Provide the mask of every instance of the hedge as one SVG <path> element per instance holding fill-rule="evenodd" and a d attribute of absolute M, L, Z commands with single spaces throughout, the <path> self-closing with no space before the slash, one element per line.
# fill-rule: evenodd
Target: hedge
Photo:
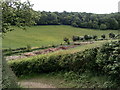
<path fill-rule="evenodd" d="M 115 41 L 115 42 L 108 43 L 104 45 L 101 47 L 89 49 L 85 50 L 85 51 L 72 54 L 68 54 L 58 55 L 54 54 L 48 55 L 44 55 L 36 56 L 19 60 L 15 60 L 11 61 L 8 62 L 10 66 L 17 76 L 20 76 L 25 74 L 38 73 L 46 73 L 60 71 L 72 71 L 81 73 L 86 71 L 87 70 L 88 70 L 95 73 L 99 73 L 110 76 L 111 77 L 115 79 L 120 79 L 120 74 L 119 76 L 120 70 L 120 49 L 119 47 L 120 43 L 119 41 Z"/>
<path fill-rule="evenodd" d="M 97 49 L 95 48 L 92 49 L 88 50 L 83 51 L 85 52 L 80 52 L 73 54 L 55 55 L 57 54 L 48 55 L 36 56 L 28 58 L 17 60 L 9 61 L 8 63 L 17 76 L 24 75 L 24 74 L 37 73 L 44 73 L 53 72 L 61 70 L 71 71 L 69 70 L 78 71 L 85 71 L 85 67 L 88 63 L 93 62 L 94 62 L 96 54 Z"/>

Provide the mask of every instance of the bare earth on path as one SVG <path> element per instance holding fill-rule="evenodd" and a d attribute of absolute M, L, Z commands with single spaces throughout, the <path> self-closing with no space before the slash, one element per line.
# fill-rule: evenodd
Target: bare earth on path
<path fill-rule="evenodd" d="M 93 42 L 77 42 L 72 45 L 66 46 L 61 46 L 54 48 L 50 48 L 42 50 L 33 51 L 31 52 L 23 53 L 20 55 L 6 56 L 6 60 L 15 60 L 25 58 L 32 56 L 34 56 L 42 54 L 47 54 L 48 53 L 57 51 L 62 50 L 66 50 L 72 48 L 74 48 L 78 46 L 90 44 L 95 43 Z"/>
<path fill-rule="evenodd" d="M 24 88 L 55 88 L 55 87 L 49 84 L 45 84 L 40 82 L 34 82 L 30 81 L 32 82 L 28 81 L 22 81 L 18 83 Z"/>

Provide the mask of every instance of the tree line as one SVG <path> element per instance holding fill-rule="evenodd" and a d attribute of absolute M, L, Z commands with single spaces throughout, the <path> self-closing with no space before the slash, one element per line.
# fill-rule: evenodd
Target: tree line
<path fill-rule="evenodd" d="M 120 13 L 103 14 L 97 14 L 82 12 L 84 13 L 78 12 L 65 12 L 67 11 L 61 12 L 48 12 L 44 11 L 40 12 L 40 11 L 38 12 L 42 15 L 41 16 L 37 22 L 36 21 L 37 25 L 70 25 L 76 27 L 84 28 L 97 29 L 105 30 L 110 29 L 115 30 L 120 29 Z"/>

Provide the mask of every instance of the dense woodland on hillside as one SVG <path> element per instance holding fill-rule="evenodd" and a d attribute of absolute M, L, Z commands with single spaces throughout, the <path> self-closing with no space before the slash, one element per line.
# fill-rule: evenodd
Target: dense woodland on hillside
<path fill-rule="evenodd" d="M 82 12 L 84 13 L 74 12 L 67 12 L 65 11 L 60 13 L 58 12 L 48 12 L 42 11 L 44 12 L 39 12 L 41 15 L 40 19 L 37 21 L 37 25 L 60 25 L 58 24 L 62 25 L 60 24 L 65 25 L 70 25 L 76 27 L 84 28 L 99 29 L 103 30 L 110 29 L 120 29 L 120 13 L 103 14 L 97 14 Z"/>

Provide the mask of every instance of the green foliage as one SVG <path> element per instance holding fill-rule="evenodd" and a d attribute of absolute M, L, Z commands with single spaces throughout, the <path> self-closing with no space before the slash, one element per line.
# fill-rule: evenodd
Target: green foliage
<path fill-rule="evenodd" d="M 32 6 L 29 1 L 21 3 L 19 0 L 15 1 L 16 0 L 11 0 L 7 1 L 3 1 L 2 4 L 2 26 L 3 24 L 2 28 L 2 32 L 5 33 L 8 31 L 11 31 L 12 29 L 11 30 L 9 26 L 12 25 L 17 25 L 18 27 L 22 27 L 34 25 L 36 20 L 38 19 L 40 14 L 37 13 L 39 12 L 34 11 L 32 8 L 33 4 Z"/>
<path fill-rule="evenodd" d="M 65 36 L 64 40 L 69 46 L 70 43 L 69 38 L 66 38 Z"/>
<path fill-rule="evenodd" d="M 89 40 L 93 38 L 89 35 L 84 35 L 84 40 Z"/>
<path fill-rule="evenodd" d="M 26 49 L 27 51 L 31 51 L 31 46 L 29 45 L 27 45 Z"/>
<path fill-rule="evenodd" d="M 96 63 L 97 63 L 99 67 L 98 67 L 102 73 L 106 74 L 111 77 L 115 79 L 114 80 L 120 79 L 120 77 L 118 73 L 120 73 L 120 66 L 119 68 L 120 62 L 120 56 L 119 58 L 120 50 L 119 52 L 120 45 L 119 47 L 120 43 L 118 40 L 117 42 L 113 42 L 105 44 L 104 46 L 100 48 L 96 57 Z"/>
<path fill-rule="evenodd" d="M 107 29 L 107 26 L 105 24 L 101 24 L 100 27 L 101 30 L 103 30 Z"/>
<path fill-rule="evenodd" d="M 94 35 L 93 34 L 93 39 L 96 40 L 97 40 L 98 36 Z"/>
<path fill-rule="evenodd" d="M 97 14 L 89 13 L 73 12 L 65 12 L 67 11 L 61 12 L 47 12 L 43 11 L 42 13 L 41 11 L 41 16 L 39 20 L 37 21 L 37 25 L 70 25 L 74 27 L 87 28 L 95 29 L 99 29 L 103 30 L 110 29 L 114 30 L 115 29 L 120 29 L 120 22 L 119 17 L 120 19 L 120 15 L 119 13 L 105 14 Z"/>
<path fill-rule="evenodd" d="M 14 88 L 19 88 L 20 87 L 17 82 L 17 78 L 16 77 L 12 71 L 11 68 L 9 68 L 4 58 L 1 60 L 3 60 L 2 63 L 2 87 L 3 89 L 7 88 L 5 89 Z"/>
<path fill-rule="evenodd" d="M 69 71 L 70 70 L 84 72 L 86 70 L 86 66 L 88 62 L 89 64 L 89 61 L 93 60 L 94 62 L 94 58 L 96 53 L 93 53 L 93 55 L 90 55 L 90 53 L 94 52 L 94 49 L 91 49 L 89 53 L 87 50 L 82 53 L 69 54 L 57 55 L 53 55 L 55 54 L 48 56 L 45 55 L 41 56 L 36 56 L 29 58 L 24 59 L 15 61 L 9 61 L 9 65 L 10 65 L 12 69 L 15 73 L 17 76 L 25 74 L 35 73 L 39 73 L 52 72 L 60 70 L 65 70 Z"/>
<path fill-rule="evenodd" d="M 108 75 L 111 80 L 116 81 L 118 84 L 119 86 L 119 82 L 118 80 L 120 79 L 119 75 L 120 71 L 120 66 L 119 68 L 120 62 L 120 58 L 119 56 L 120 52 L 119 48 L 120 42 L 118 41 L 114 41 L 116 42 L 107 43 L 102 46 L 103 47 L 98 48 L 86 49 L 86 50 L 82 52 L 78 52 L 73 54 L 63 54 L 61 55 L 57 54 L 34 56 L 32 57 L 19 60 L 9 61 L 9 64 L 10 66 L 17 76 L 26 75 L 24 74 L 39 73 L 46 73 L 60 71 L 71 71 L 79 73 L 82 73 L 87 71 L 94 72 L 92 73 L 97 74 Z"/>
<path fill-rule="evenodd" d="M 106 37 L 104 34 L 100 36 L 103 38 L 104 40 Z"/>
<path fill-rule="evenodd" d="M 81 39 L 80 38 L 79 36 L 73 36 L 72 39 L 73 41 L 77 41 Z"/>
<path fill-rule="evenodd" d="M 115 34 L 113 33 L 109 33 L 109 38 L 115 38 Z"/>

